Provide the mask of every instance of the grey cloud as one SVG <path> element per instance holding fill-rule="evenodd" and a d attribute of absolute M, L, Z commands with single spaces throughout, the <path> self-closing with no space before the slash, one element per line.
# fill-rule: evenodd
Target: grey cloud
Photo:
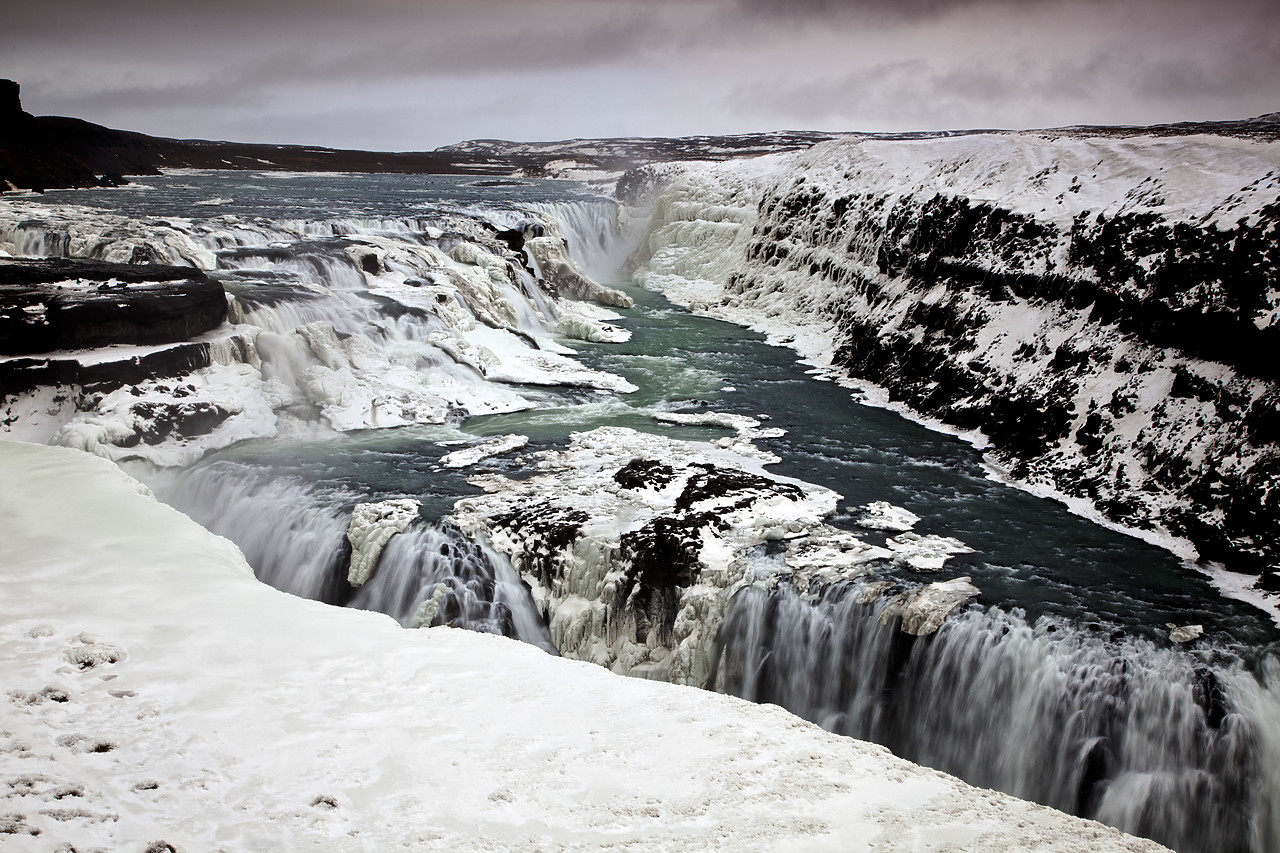
<path fill-rule="evenodd" d="M 1279 107 L 1267 95 L 1280 73 L 1280 5 L 1271 0 L 1224 0 L 1212 7 L 1194 0 L 819 0 L 365 0 L 247 0 L 181 5 L 168 0 L 63 0 L 57 4 L 27 4 L 8 13 L 0 37 L 1 74 L 21 81 L 27 107 L 165 135 L 349 144 L 377 147 L 419 144 L 427 132 L 443 143 L 477 132 L 514 138 L 620 133 L 652 134 L 813 126 L 884 129 L 978 125 L 1028 126 L 1090 120 L 1197 119 L 1239 110 L 1263 112 Z"/>

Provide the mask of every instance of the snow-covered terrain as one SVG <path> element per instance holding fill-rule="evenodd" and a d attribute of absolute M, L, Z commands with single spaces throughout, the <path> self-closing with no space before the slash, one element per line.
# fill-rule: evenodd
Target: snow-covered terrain
<path fill-rule="evenodd" d="M 689 165 L 667 176 L 648 244 L 637 256 L 638 280 L 692 309 L 763 331 L 839 379 L 858 383 L 868 398 L 989 443 L 991 462 L 1013 479 L 1161 542 L 1245 572 L 1274 571 L 1280 558 L 1280 450 L 1275 415 L 1280 399 L 1274 355 L 1280 323 L 1280 146 L 1278 142 L 1206 135 L 1156 136 L 1032 132 L 933 139 L 832 141 L 802 153 L 711 165 Z"/>
<path fill-rule="evenodd" d="M 332 608 L 279 593 L 257 582 L 237 549 L 154 499 L 111 464 L 72 450 L 2 442 L 0 463 L 6 473 L 0 505 L 0 662 L 6 696 L 0 708 L 0 832 L 5 850 L 335 851 L 616 849 L 635 850 L 776 850 L 1157 851 L 1165 848 L 893 758 L 886 749 L 835 736 L 778 709 L 701 691 L 613 676 L 596 666 L 551 657 L 526 644 L 447 628 L 406 631 L 383 615 Z"/>

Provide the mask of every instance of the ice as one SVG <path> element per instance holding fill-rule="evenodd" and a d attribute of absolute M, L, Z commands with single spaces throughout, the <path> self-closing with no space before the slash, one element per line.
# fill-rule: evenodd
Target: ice
<path fill-rule="evenodd" d="M 457 468 L 468 467 L 475 464 L 484 459 L 503 454 L 525 447 L 529 440 L 527 436 L 511 434 L 494 437 L 457 451 L 453 451 L 441 458 L 441 464 L 447 468 Z"/>
<path fill-rule="evenodd" d="M 886 546 L 894 555 L 894 559 L 920 572 L 934 572 L 941 571 L 947 559 L 956 554 L 971 553 L 973 550 L 955 538 L 932 535 L 922 536 L 908 531 L 887 539 Z"/>
<path fill-rule="evenodd" d="M 858 525 L 865 528 L 895 532 L 908 532 L 920 521 L 919 517 L 907 510 L 883 501 L 870 502 L 863 508 L 865 515 L 857 521 Z"/>
<path fill-rule="evenodd" d="M 1191 642 L 1204 634 L 1204 629 L 1202 625 L 1189 625 L 1183 626 L 1169 625 L 1169 638 L 1172 642 L 1181 644 Z"/>
<path fill-rule="evenodd" d="M 958 851 L 1158 851 L 1160 846 L 895 759 L 886 749 L 834 735 L 781 710 L 703 691 L 625 678 L 498 637 L 443 628 L 407 632 L 381 614 L 330 607 L 279 593 L 255 581 L 237 548 L 148 497 L 110 463 L 72 450 L 2 442 L 0 456 L 5 481 L 31 487 L 0 490 L 0 562 L 5 565 L 6 594 L 0 597 L 0 663 L 8 688 L 31 693 L 59 683 L 69 701 L 0 705 L 0 748 L 10 769 L 0 781 L 8 850 L 52 850 L 61 844 L 115 850 L 413 849 L 428 846 L 461 851 L 595 848 L 607 843 L 651 850 L 842 850 L 885 843 L 924 849 L 941 838 Z M 61 652 L 87 632 L 123 651 L 118 662 L 81 671 L 67 663 Z"/>
<path fill-rule="evenodd" d="M 373 575 L 383 548 L 394 535 L 403 532 L 419 515 L 420 504 L 417 500 L 405 498 L 388 500 L 375 503 L 359 503 L 353 509 L 347 535 L 353 549 L 348 574 L 348 582 L 355 587 L 361 586 Z"/>
<path fill-rule="evenodd" d="M 969 577 L 961 577 L 949 581 L 933 583 L 901 596 L 891 605 L 881 612 L 880 620 L 887 620 L 896 614 L 902 616 L 901 631 L 917 636 L 925 636 L 933 633 L 939 629 L 948 615 L 967 600 L 980 594 L 980 590 L 972 584 Z"/>

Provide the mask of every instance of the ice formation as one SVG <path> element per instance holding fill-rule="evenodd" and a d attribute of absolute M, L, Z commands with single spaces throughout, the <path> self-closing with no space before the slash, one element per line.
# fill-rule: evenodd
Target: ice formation
<path fill-rule="evenodd" d="M 864 528 L 902 533 L 909 531 L 920 521 L 919 517 L 907 510 L 884 501 L 869 502 L 863 509 L 864 514 L 856 523 Z"/>
<path fill-rule="evenodd" d="M 572 435 L 568 448 L 536 453 L 537 476 L 517 480 L 490 473 L 472 478 L 487 494 L 457 502 L 450 518 L 464 532 L 484 538 L 519 569 L 550 626 L 552 640 L 563 655 L 590 661 L 620 673 L 699 686 L 706 685 L 714 665 L 718 629 L 737 594 L 746 587 L 796 583 L 815 595 L 827 584 L 858 579 L 895 557 L 894 551 L 869 545 L 824 523 L 839 497 L 828 489 L 764 473 L 758 453 L 742 452 L 738 446 L 679 441 L 615 426 Z M 937 619 L 920 619 L 919 634 L 935 630 L 948 609 L 936 605 Z M 940 561 L 963 545 L 950 552 L 935 544 L 924 559 Z M 784 545 L 780 559 L 768 554 L 768 542 Z"/>
<path fill-rule="evenodd" d="M 447 468 L 456 468 L 469 467 L 484 459 L 507 453 L 525 447 L 529 440 L 527 436 L 519 435 L 502 435 L 481 441 L 460 450 L 450 452 L 441 458 L 441 465 Z"/>
<path fill-rule="evenodd" d="M 392 536 L 403 532 L 419 515 L 420 504 L 417 500 L 405 498 L 389 500 L 376 503 L 359 503 L 353 509 L 346 536 L 352 547 L 352 553 L 348 574 L 348 582 L 355 587 L 361 586 L 373 575 L 383 549 Z"/>

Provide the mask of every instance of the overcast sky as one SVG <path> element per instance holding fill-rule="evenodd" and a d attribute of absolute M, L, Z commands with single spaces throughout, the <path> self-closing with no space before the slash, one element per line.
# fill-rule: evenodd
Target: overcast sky
<path fill-rule="evenodd" d="M 0 30 L 0 76 L 19 80 L 28 112 L 82 117 L 109 126 L 166 136 L 417 151 L 470 138 L 537 140 L 626 135 L 665 136 L 781 129 L 886 130 L 1047 126 L 1240 118 L 1280 110 L 1280 0 L 568 0 L 229 0 L 189 4 L 173 0 L 31 0 L 7 9 Z"/>

